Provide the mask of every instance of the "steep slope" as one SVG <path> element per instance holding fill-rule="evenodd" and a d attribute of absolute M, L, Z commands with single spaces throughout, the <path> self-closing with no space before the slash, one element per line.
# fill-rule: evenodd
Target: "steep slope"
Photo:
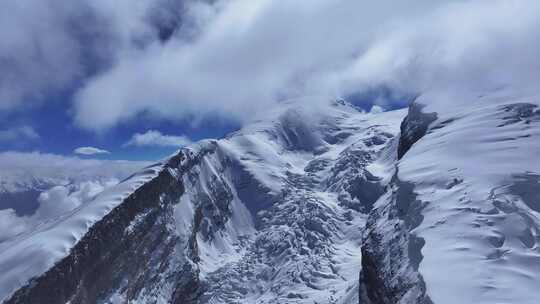
<path fill-rule="evenodd" d="M 410 108 L 408 117 L 402 125 L 400 160 L 387 193 L 378 201 L 369 217 L 363 244 L 363 286 L 370 298 L 377 303 L 538 303 L 540 296 L 537 286 L 540 282 L 540 251 L 538 246 L 540 221 L 539 197 L 540 187 L 538 153 L 540 149 L 540 116 L 538 96 L 532 95 L 523 96 L 502 90 L 485 95 L 463 95 L 449 102 L 439 103 L 440 95 L 425 95 Z"/>
<path fill-rule="evenodd" d="M 389 171 L 382 166 L 367 167 L 380 157 L 395 159 L 396 135 L 405 111 L 371 114 L 361 113 L 341 101 L 304 100 L 285 104 L 258 121 L 222 140 L 202 142 L 179 151 L 177 155 L 138 174 L 67 215 L 1 245 L 0 250 L 0 299 L 7 303 L 181 303 L 358 303 L 358 279 L 361 263 L 360 245 L 367 214 L 389 180 Z"/>
<path fill-rule="evenodd" d="M 440 93 L 422 95 L 406 110 L 374 114 L 359 112 L 342 101 L 326 102 L 314 99 L 286 103 L 223 140 L 207 140 L 179 151 L 174 157 L 144 170 L 70 213 L 48 222 L 0 245 L 0 299 L 6 303 L 209 303 L 535 303 L 539 302 L 540 265 L 540 162 L 535 161 L 540 148 L 540 114 L 538 96 L 499 90 L 486 95 L 464 94 L 450 98 Z"/>

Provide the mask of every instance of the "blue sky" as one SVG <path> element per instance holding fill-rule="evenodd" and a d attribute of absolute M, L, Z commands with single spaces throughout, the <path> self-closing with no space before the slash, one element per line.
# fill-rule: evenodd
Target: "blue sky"
<path fill-rule="evenodd" d="M 204 138 L 219 138 L 289 98 L 320 95 L 345 99 L 367 110 L 375 103 L 389 109 L 405 106 L 411 97 L 432 90 L 483 90 L 507 85 L 536 86 L 539 68 L 530 64 L 540 51 L 538 35 L 540 6 L 538 1 L 470 0 L 359 1 L 355 0 L 279 1 L 227 0 L 139 0 L 135 7 L 130 0 L 97 0 L 91 1 L 45 0 L 32 2 L 10 0 L 0 3 L 0 71 L 0 151 L 36 151 L 71 156 L 76 148 L 91 147 L 111 152 L 78 157 L 139 160 L 157 159 L 168 155 L 181 145 Z"/>
<path fill-rule="evenodd" d="M 96 132 L 78 127 L 73 121 L 72 110 L 70 109 L 72 94 L 53 94 L 38 105 L 18 111 L 1 114 L 0 130 L 8 130 L 22 126 L 29 126 L 38 134 L 40 138 L 29 138 L 22 136 L 14 140 L 0 142 L 0 152 L 13 150 L 30 152 L 35 151 L 64 155 L 73 155 L 76 148 L 88 146 L 95 147 L 109 151 L 111 154 L 79 155 L 84 158 L 142 160 L 156 160 L 168 156 L 179 148 L 172 146 L 124 146 L 135 133 L 144 133 L 151 129 L 169 135 L 184 135 L 193 141 L 208 138 L 219 138 L 239 128 L 238 122 L 218 117 L 206 118 L 194 125 L 187 118 L 174 121 L 146 118 L 141 115 L 127 122 L 102 132 Z"/>
<path fill-rule="evenodd" d="M 179 147 L 171 146 L 167 147 L 159 146 L 125 146 L 135 133 L 144 133 L 151 129 L 169 135 L 184 135 L 193 141 L 208 138 L 221 138 L 241 127 L 239 122 L 218 116 L 204 118 L 194 125 L 189 118 L 174 120 L 165 120 L 145 117 L 141 115 L 104 132 L 96 132 L 78 127 L 73 121 L 71 105 L 73 91 L 68 93 L 48 95 L 43 102 L 36 106 L 17 111 L 2 114 L 0 129 L 10 129 L 16 126 L 29 126 L 38 134 L 40 138 L 30 138 L 20 137 L 16 140 L 10 141 L 3 141 L 0 146 L 0 151 L 36 151 L 64 155 L 74 154 L 74 150 L 79 147 L 89 146 L 107 150 L 110 154 L 79 155 L 84 158 L 142 160 L 155 160 L 170 155 Z M 392 92 L 385 88 L 350 95 L 346 97 L 348 101 L 357 105 L 367 111 L 378 101 L 382 99 L 388 102 L 385 106 L 389 109 L 398 108 L 407 104 L 408 99 L 404 96 L 392 96 Z"/>

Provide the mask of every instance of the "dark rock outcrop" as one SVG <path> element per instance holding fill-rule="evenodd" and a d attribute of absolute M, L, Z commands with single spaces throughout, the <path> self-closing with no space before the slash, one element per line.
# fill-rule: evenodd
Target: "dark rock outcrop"
<path fill-rule="evenodd" d="M 361 283 L 368 298 L 374 303 L 388 304 L 401 303 L 413 303 L 426 304 L 431 303 L 422 277 L 418 272 L 418 267 L 422 259 L 421 249 L 424 244 L 424 240 L 418 237 L 411 231 L 419 225 L 423 219 L 421 211 L 425 204 L 415 198 L 414 185 L 399 180 L 396 174 L 390 187 L 390 192 L 385 198 L 385 203 L 373 210 L 370 214 L 364 235 L 362 250 L 362 266 Z"/>
<path fill-rule="evenodd" d="M 405 118 L 401 124 L 401 134 L 398 149 L 398 159 L 401 159 L 405 154 L 412 146 L 416 142 L 425 135 L 428 129 L 429 125 L 437 119 L 437 113 L 425 113 L 421 111 L 425 106 L 416 102 L 413 102 L 409 107 L 408 115 Z"/>
<path fill-rule="evenodd" d="M 32 280 L 24 287 L 15 292 L 5 304 L 24 303 L 45 303 L 50 304 L 59 303 L 97 303 L 106 301 L 116 292 L 121 291 L 127 300 L 137 298 L 143 290 L 159 289 L 165 275 L 173 290 L 173 303 L 194 303 L 199 289 L 198 269 L 196 263 L 190 260 L 182 261 L 176 251 L 182 250 L 179 237 L 175 232 L 175 223 L 173 215 L 173 205 L 178 203 L 180 197 L 184 192 L 184 186 L 177 173 L 189 169 L 197 160 L 185 161 L 186 157 L 181 151 L 177 156 L 171 158 L 160 173 L 154 178 L 140 187 L 101 220 L 92 226 L 82 239 L 72 248 L 69 254 L 44 274 Z M 196 243 L 187 249 L 192 260 L 196 260 L 197 252 Z"/>
<path fill-rule="evenodd" d="M 419 266 L 423 258 L 421 250 L 425 242 L 412 231 L 422 223 L 423 217 L 421 212 L 426 203 L 417 200 L 413 184 L 402 181 L 398 178 L 398 167 L 396 171 L 381 200 L 369 215 L 364 234 L 362 248 L 362 272 L 360 276 L 361 292 L 373 303 L 389 304 L 402 303 L 409 303 L 428 304 L 433 302 L 426 293 L 425 284 L 421 275 L 418 271 Z M 413 102 L 409 107 L 408 115 L 401 124 L 401 135 L 399 139 L 398 154 L 398 159 L 404 156 L 411 147 L 426 134 L 431 123 L 437 119 L 437 113 L 422 113 L 423 105 Z"/>

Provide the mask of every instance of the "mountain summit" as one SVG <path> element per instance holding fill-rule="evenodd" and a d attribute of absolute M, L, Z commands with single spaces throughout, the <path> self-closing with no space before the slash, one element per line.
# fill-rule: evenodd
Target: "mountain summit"
<path fill-rule="evenodd" d="M 366 114 L 343 101 L 283 102 L 279 108 L 223 139 L 203 141 L 182 149 L 168 159 L 147 168 L 102 193 L 88 203 L 0 244 L 0 301 L 7 303 L 270 303 L 537 303 L 540 266 L 540 196 L 540 162 L 532 162 L 540 150 L 540 112 L 534 98 L 517 98 L 497 93 L 487 96 L 476 96 L 441 110 L 428 94 L 419 98 L 408 109 Z"/>

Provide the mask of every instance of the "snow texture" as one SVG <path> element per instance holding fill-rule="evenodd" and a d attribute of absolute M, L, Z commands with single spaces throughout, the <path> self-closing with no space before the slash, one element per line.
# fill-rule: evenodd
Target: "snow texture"
<path fill-rule="evenodd" d="M 360 250 L 362 231 L 370 206 L 377 199 L 362 188 L 383 192 L 378 183 L 389 178 L 370 173 L 366 167 L 375 161 L 385 146 L 399 132 L 399 123 L 406 112 L 362 113 L 342 101 L 313 102 L 322 106 L 309 107 L 304 100 L 287 102 L 266 117 L 219 141 L 204 141 L 180 150 L 186 157 L 177 168 L 158 165 L 150 168 L 98 195 L 96 199 L 76 209 L 71 213 L 2 244 L 0 248 L 1 298 L 6 300 L 15 290 L 46 271 L 68 254 L 89 228 L 117 206 L 136 189 L 158 175 L 160 170 L 168 170 L 180 179 L 185 189 L 173 211 L 174 221 L 170 223 L 177 238 L 177 256 L 164 273 L 172 273 L 184 263 L 191 265 L 200 283 L 197 292 L 200 303 L 356 303 L 358 299 L 358 279 L 361 257 Z M 174 298 L 174 287 L 165 282 L 157 288 L 149 286 L 134 295 L 127 295 L 121 286 L 101 300 L 107 304 L 127 298 L 136 303 L 160 303 Z M 127 234 L 136 233 L 146 217 L 144 213 L 137 216 L 126 229 Z"/>
<path fill-rule="evenodd" d="M 74 303 L 283 303 L 438 303 L 538 303 L 540 263 L 540 163 L 534 161 L 540 149 L 540 114 L 538 96 L 521 94 L 502 89 L 488 94 L 464 94 L 446 96 L 440 92 L 422 95 L 406 110 L 361 112 L 341 100 L 325 102 L 288 101 L 224 139 L 202 141 L 181 149 L 175 156 L 137 174 L 70 212 L 0 243 L 0 298 L 10 304 L 32 300 L 48 282 L 55 282 L 66 266 L 60 261 L 72 261 L 76 256 L 92 262 L 83 249 L 99 241 L 87 236 L 90 227 L 97 227 L 93 237 L 109 229 L 120 230 L 119 242 L 136 263 L 128 265 L 122 260 L 103 269 L 102 278 L 109 285 L 103 286 L 77 275 L 88 270 L 76 262 L 67 265 L 69 280 L 79 280 L 76 289 L 62 286 L 62 296 Z M 111 248 L 99 247 L 106 259 L 113 250 L 120 260 L 126 258 L 112 243 Z M 81 289 L 92 291 L 81 297 Z M 131 239 L 141 243 L 137 248 Z"/>
<path fill-rule="evenodd" d="M 507 90 L 501 90 L 490 94 L 465 96 L 453 106 L 440 107 L 436 104 L 426 107 L 425 112 L 437 112 L 438 118 L 431 125 L 426 135 L 409 150 L 399 163 L 399 179 L 413 184 L 417 199 L 424 204 L 421 212 L 423 220 L 411 233 L 425 241 L 422 251 L 423 258 L 418 268 L 425 281 L 428 294 L 435 303 L 538 303 L 540 296 L 540 250 L 538 246 L 540 227 L 539 198 L 540 186 L 538 176 L 540 164 L 537 160 L 540 149 L 540 96 L 516 94 Z M 418 102 L 428 104 L 429 95 Z"/>

